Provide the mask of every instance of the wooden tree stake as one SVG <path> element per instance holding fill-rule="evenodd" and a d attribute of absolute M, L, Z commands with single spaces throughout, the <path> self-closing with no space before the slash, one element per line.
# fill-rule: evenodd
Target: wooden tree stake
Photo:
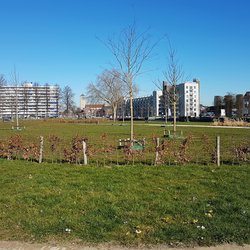
<path fill-rule="evenodd" d="M 44 140 L 43 136 L 40 136 L 40 148 L 39 159 L 39 163 L 42 163 L 43 153 L 43 148 Z"/>

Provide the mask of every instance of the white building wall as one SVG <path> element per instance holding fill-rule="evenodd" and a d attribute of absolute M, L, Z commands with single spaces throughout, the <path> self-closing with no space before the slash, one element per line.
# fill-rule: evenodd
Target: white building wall
<path fill-rule="evenodd" d="M 31 117 L 29 116 L 38 117 L 58 117 L 58 102 L 59 88 L 56 86 L 48 86 L 50 85 L 42 86 L 34 86 L 30 83 L 27 83 L 22 86 L 0 86 L 0 117 L 7 116 L 12 116 L 10 117 L 16 116 L 17 110 L 20 117 Z"/>
<path fill-rule="evenodd" d="M 158 91 L 160 90 L 156 91 L 153 91 L 153 102 L 154 106 L 153 104 L 154 114 L 156 116 L 161 116 L 160 112 L 161 108 L 161 104 L 162 106 L 161 101 L 162 91 Z"/>
<path fill-rule="evenodd" d="M 189 117 L 187 116 L 194 117 L 198 117 L 200 114 L 200 84 L 198 80 L 194 80 L 193 82 L 186 82 L 178 85 L 177 87 L 178 91 L 179 111 L 179 116 L 182 117 Z"/>
<path fill-rule="evenodd" d="M 177 85 L 177 92 L 178 97 L 177 104 L 177 117 L 199 117 L 200 113 L 200 83 L 197 79 L 192 82 L 187 82 Z M 133 102 L 134 116 L 148 116 L 147 113 L 150 116 L 162 116 L 164 113 L 164 105 L 162 95 L 162 90 L 157 91 L 153 91 L 153 94 L 150 96 L 135 98 L 134 97 Z M 126 103 L 126 115 L 130 115 L 129 106 L 129 99 Z M 170 102 L 169 112 L 169 116 L 173 116 L 173 106 Z"/>
<path fill-rule="evenodd" d="M 80 98 L 80 109 L 84 109 L 86 106 L 86 99 L 84 95 L 81 95 Z"/>

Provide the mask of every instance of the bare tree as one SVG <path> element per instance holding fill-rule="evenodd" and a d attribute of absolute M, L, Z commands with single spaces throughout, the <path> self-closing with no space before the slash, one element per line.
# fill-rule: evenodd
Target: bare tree
<path fill-rule="evenodd" d="M 113 69 L 111 70 L 106 70 L 101 74 L 97 77 L 97 81 L 94 85 L 94 83 L 90 83 L 88 86 L 88 96 L 93 100 L 98 102 L 99 101 L 103 101 L 108 104 L 112 107 L 113 115 L 113 119 L 115 122 L 117 115 L 117 111 L 118 105 L 122 103 L 124 99 L 125 95 L 126 97 L 128 93 L 128 88 L 124 85 L 122 80 L 121 79 L 121 75 L 117 70 Z"/>
<path fill-rule="evenodd" d="M 17 73 L 15 66 L 13 70 L 11 73 L 11 75 L 12 81 L 15 87 L 15 100 L 12 100 L 12 104 L 11 105 L 14 109 L 15 107 L 16 124 L 16 128 L 18 131 L 19 127 L 19 107 L 20 103 L 18 90 L 19 82 L 19 77 Z"/>
<path fill-rule="evenodd" d="M 2 87 L 6 85 L 7 83 L 7 82 L 3 74 L 0 74 L 0 91 L 2 91 L 1 88 Z M 0 115 L 2 118 L 3 113 L 2 115 L 3 108 L 3 104 L 4 100 L 0 100 Z"/>
<path fill-rule="evenodd" d="M 23 116 L 25 118 L 27 118 L 28 114 L 28 107 L 30 96 L 30 91 L 29 87 L 26 83 L 25 81 L 22 85 L 23 86 L 22 90 L 23 94 L 22 95 Z"/>
<path fill-rule="evenodd" d="M 61 87 L 57 84 L 56 85 L 57 89 L 56 93 L 57 101 L 57 105 L 56 103 L 57 107 L 56 105 L 57 111 L 57 117 L 59 117 L 60 110 L 62 109 L 62 91 Z"/>
<path fill-rule="evenodd" d="M 176 52 L 171 46 L 170 41 L 169 44 L 169 48 L 168 61 L 169 59 L 167 71 L 163 72 L 168 84 L 172 87 L 168 89 L 170 90 L 166 90 L 167 97 L 173 106 L 173 119 L 174 117 L 173 126 L 173 131 L 175 136 L 176 134 L 176 108 L 178 99 L 177 92 L 177 84 L 183 79 L 184 75 L 184 73 L 176 57 Z"/>
<path fill-rule="evenodd" d="M 46 83 L 45 86 L 45 117 L 48 118 L 49 114 L 49 110 L 50 94 L 50 87 L 48 83 Z"/>
<path fill-rule="evenodd" d="M 139 33 L 136 30 L 135 24 L 132 24 L 122 31 L 119 36 L 108 39 L 107 42 L 104 42 L 115 58 L 115 59 L 118 64 L 119 69 L 121 73 L 122 81 L 127 85 L 129 89 L 130 111 L 131 120 L 130 133 L 130 137 L 131 143 L 133 143 L 134 137 L 133 112 L 133 86 L 135 82 L 136 77 L 141 74 L 142 68 L 145 62 L 149 59 L 153 49 L 156 44 L 150 46 L 150 40 L 146 30 L 145 32 Z"/>
<path fill-rule="evenodd" d="M 227 118 L 228 117 L 232 117 L 234 105 L 235 103 L 235 95 L 231 93 L 226 93 L 228 94 L 224 96 L 225 110 Z"/>
<path fill-rule="evenodd" d="M 39 107 L 41 99 L 41 95 L 39 89 L 39 84 L 38 82 L 34 82 L 33 84 L 34 94 L 33 101 L 34 99 L 35 107 L 35 116 L 37 120 L 39 116 Z"/>
<path fill-rule="evenodd" d="M 3 74 L 0 74 L 0 87 L 3 86 L 4 86 L 8 83 L 7 82 Z"/>
<path fill-rule="evenodd" d="M 223 107 L 223 97 L 221 96 L 215 96 L 214 99 L 215 115 L 218 117 L 220 116 L 222 107 Z"/>
<path fill-rule="evenodd" d="M 238 94 L 237 96 L 236 94 L 235 105 L 237 118 L 242 118 L 243 116 L 244 102 L 244 98 L 243 94 Z"/>
<path fill-rule="evenodd" d="M 74 106 L 74 102 L 73 97 L 74 99 L 74 94 L 71 88 L 67 85 L 68 86 L 65 86 L 62 92 L 62 101 L 64 108 L 64 113 L 68 116 L 73 110 Z"/>

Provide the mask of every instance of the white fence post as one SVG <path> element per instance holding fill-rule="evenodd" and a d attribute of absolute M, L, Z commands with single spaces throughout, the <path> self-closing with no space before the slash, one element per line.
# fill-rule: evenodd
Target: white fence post
<path fill-rule="evenodd" d="M 44 140 L 43 136 L 40 136 L 40 146 L 39 159 L 39 163 L 42 163 L 43 153 L 43 148 Z"/>
<path fill-rule="evenodd" d="M 217 136 L 216 139 L 216 150 L 217 154 L 216 152 L 216 158 L 217 166 L 220 166 L 220 136 Z"/>
<path fill-rule="evenodd" d="M 83 143 L 83 155 L 84 165 L 87 165 L 87 156 L 86 152 L 87 146 L 85 141 L 81 142 Z"/>
<path fill-rule="evenodd" d="M 159 162 L 159 150 L 160 142 L 159 138 L 156 138 L 156 145 L 155 160 L 155 164 L 156 166 Z"/>

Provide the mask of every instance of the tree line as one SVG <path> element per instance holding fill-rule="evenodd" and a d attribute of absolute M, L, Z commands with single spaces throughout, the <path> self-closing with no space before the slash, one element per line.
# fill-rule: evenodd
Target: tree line
<path fill-rule="evenodd" d="M 232 117 L 234 116 L 238 118 L 242 118 L 244 115 L 244 98 L 248 99 L 249 103 L 250 101 L 250 96 L 243 97 L 245 96 L 243 94 L 239 94 L 227 93 L 224 97 L 222 96 L 216 96 L 215 95 L 214 100 L 215 115 L 220 117 L 221 113 L 221 109 L 224 109 L 226 117 Z"/>

